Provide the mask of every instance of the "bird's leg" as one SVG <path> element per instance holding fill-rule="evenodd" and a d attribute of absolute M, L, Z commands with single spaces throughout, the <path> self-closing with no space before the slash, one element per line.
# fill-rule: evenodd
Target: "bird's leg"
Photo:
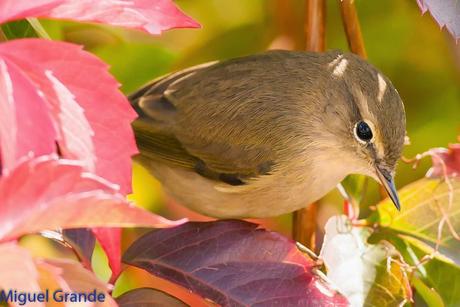
<path fill-rule="evenodd" d="M 302 244 L 298 242 L 296 242 L 296 245 L 300 252 L 304 253 L 310 257 L 308 258 L 310 258 L 315 261 L 316 264 L 320 267 L 324 264 L 322 259 L 311 250 Z"/>

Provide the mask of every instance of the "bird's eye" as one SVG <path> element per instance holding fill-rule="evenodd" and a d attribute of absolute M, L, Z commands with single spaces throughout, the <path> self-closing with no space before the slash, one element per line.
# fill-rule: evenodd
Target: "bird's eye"
<path fill-rule="evenodd" d="M 363 142 L 367 142 L 371 140 L 373 138 L 373 134 L 371 129 L 367 123 L 363 121 L 361 121 L 357 123 L 355 130 L 356 135 L 359 140 Z"/>

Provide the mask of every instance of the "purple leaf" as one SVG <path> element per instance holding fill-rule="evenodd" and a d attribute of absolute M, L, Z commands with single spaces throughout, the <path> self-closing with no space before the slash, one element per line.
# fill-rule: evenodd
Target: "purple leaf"
<path fill-rule="evenodd" d="M 116 299 L 117 302 L 120 307 L 160 307 L 164 306 L 173 307 L 183 307 L 187 306 L 184 302 L 162 291 L 156 289 L 148 288 L 139 288 L 127 292 L 123 294 Z"/>
<path fill-rule="evenodd" d="M 316 273 L 316 263 L 299 252 L 294 242 L 276 233 L 257 228 L 256 224 L 243 221 L 230 220 L 226 221 L 188 223 L 165 231 L 161 230 L 148 233 L 132 244 L 123 257 L 125 263 L 144 269 L 153 274 L 176 283 L 194 292 L 223 306 L 247 306 L 276 305 L 309 306 L 321 304 L 323 306 L 347 306 L 349 302 L 341 295 L 332 289 L 331 285 Z"/>
<path fill-rule="evenodd" d="M 419 6 L 423 13 L 430 10 L 430 13 L 440 26 L 444 28 L 444 25 L 456 40 L 460 38 L 460 6 L 457 0 L 416 0 Z"/>
<path fill-rule="evenodd" d="M 78 228 L 74 229 L 65 229 L 62 231 L 64 239 L 67 243 L 71 245 L 86 268 L 91 268 L 91 261 L 95 245 L 96 240 L 94 235 L 90 229 L 84 228 Z"/>

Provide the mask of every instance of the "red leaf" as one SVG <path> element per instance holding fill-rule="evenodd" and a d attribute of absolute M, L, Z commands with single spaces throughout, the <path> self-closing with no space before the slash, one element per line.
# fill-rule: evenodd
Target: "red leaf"
<path fill-rule="evenodd" d="M 63 234 L 65 241 L 73 247 L 77 252 L 80 258 L 80 262 L 87 268 L 91 268 L 91 260 L 94 249 L 96 237 L 100 243 L 108 258 L 108 263 L 112 271 L 112 275 L 109 282 L 114 283 L 121 272 L 121 228 L 97 228 L 89 229 L 81 228 L 79 229 L 74 229 L 64 230 Z"/>
<path fill-rule="evenodd" d="M 2 213 L 0 217 L 0 241 L 12 239 L 28 233 L 34 233 L 48 229 L 94 227 L 129 227 L 133 226 L 148 227 L 166 227 L 178 224 L 139 208 L 130 205 L 111 185 L 101 178 L 85 171 L 74 161 L 47 156 L 43 156 L 36 159 L 27 161 L 21 164 L 12 171 L 10 175 L 2 177 L 0 181 L 0 203 L 2 207 Z"/>
<path fill-rule="evenodd" d="M 294 242 L 278 234 L 261 229 L 257 229 L 257 225 L 242 221 L 218 221 L 214 222 L 189 223 L 170 229 L 151 232 L 140 238 L 128 249 L 123 258 L 125 263 L 144 269 L 153 274 L 176 283 L 223 306 L 273 305 L 286 306 L 311 306 L 315 305 L 348 306 L 345 298 L 333 290 L 329 284 L 313 271 L 316 264 L 298 251 Z"/>
<path fill-rule="evenodd" d="M 63 1 L 42 0 L 33 2 L 29 0 L 8 0 L 5 4 L 0 4 L 0 23 L 11 20 L 29 17 L 47 17 L 61 19 L 67 19 L 81 21 L 102 23 L 130 28 L 139 29 L 152 34 L 160 34 L 162 31 L 174 28 L 196 28 L 200 25 L 178 9 L 171 0 L 132 0 L 128 1 L 122 0 L 61 0 Z"/>
<path fill-rule="evenodd" d="M 432 158 L 433 165 L 427 173 L 427 177 L 442 177 L 446 176 L 456 177 L 460 177 L 460 144 L 449 144 L 448 149 L 442 148 L 437 148 L 430 151 Z"/>
<path fill-rule="evenodd" d="M 0 125 L 2 140 L 2 160 L 12 161 L 11 148 L 15 149 L 16 143 L 24 142 L 14 157 L 17 159 L 29 152 L 33 152 L 35 156 L 53 152 L 56 139 L 62 155 L 65 158 L 82 160 L 87 169 L 108 180 L 120 185 L 122 194 L 131 192 L 131 156 L 137 152 L 133 134 L 130 123 L 136 116 L 125 97 L 118 89 L 118 83 L 107 71 L 107 65 L 94 56 L 84 51 L 78 46 L 72 44 L 34 39 L 23 39 L 0 44 L 0 58 L 7 62 L 9 68 L 15 66 L 12 91 L 2 86 L 2 93 L 8 100 L 2 100 L 4 105 L 9 100 L 14 106 L 2 106 L 2 110 L 10 108 L 10 112 L 2 112 L 1 122 L 11 121 L 16 117 L 20 117 L 22 121 L 14 121 L 10 124 Z M 57 128 L 57 136 L 51 128 L 52 123 Z M 5 85 L 8 80 L 3 77 Z M 21 132 L 13 134 L 16 130 Z M 5 139 L 3 135 L 10 136 Z M 47 108 L 49 113 L 44 113 Z M 6 166 L 13 164 L 8 162 Z M 53 118 L 51 123 L 49 117 Z M 19 74 L 23 75 L 22 80 Z M 3 151 L 8 151 L 6 155 Z"/>
<path fill-rule="evenodd" d="M 111 269 L 112 273 L 110 280 L 111 283 L 114 283 L 121 272 L 121 229 L 117 228 L 94 228 L 92 230 L 97 239 L 101 245 L 102 248 L 105 252 L 108 258 L 108 264 Z"/>

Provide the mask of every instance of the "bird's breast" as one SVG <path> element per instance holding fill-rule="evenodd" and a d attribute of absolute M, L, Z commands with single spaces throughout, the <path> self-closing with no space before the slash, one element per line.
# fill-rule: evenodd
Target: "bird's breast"
<path fill-rule="evenodd" d="M 294 211 L 304 207 L 320 198 L 329 191 L 342 179 L 337 176 L 323 176 L 324 172 L 318 172 L 304 165 L 286 165 L 282 168 L 269 175 L 263 176 L 242 186 L 233 186 L 217 183 L 194 172 L 181 168 L 173 167 L 150 160 L 146 166 L 163 185 L 166 191 L 177 201 L 193 210 L 209 216 L 221 218 L 258 218 L 276 216 Z"/>

